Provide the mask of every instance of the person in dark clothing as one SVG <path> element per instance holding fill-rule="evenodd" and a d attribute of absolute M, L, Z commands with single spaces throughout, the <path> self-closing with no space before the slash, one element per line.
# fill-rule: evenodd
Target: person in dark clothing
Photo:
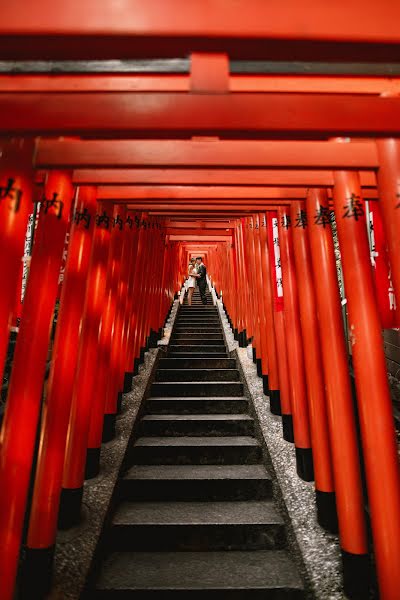
<path fill-rule="evenodd" d="M 202 303 L 205 305 L 207 304 L 206 293 L 206 288 L 207 284 L 206 277 L 207 272 L 206 267 L 202 261 L 202 257 L 196 257 L 197 271 L 197 284 L 199 288 Z"/>

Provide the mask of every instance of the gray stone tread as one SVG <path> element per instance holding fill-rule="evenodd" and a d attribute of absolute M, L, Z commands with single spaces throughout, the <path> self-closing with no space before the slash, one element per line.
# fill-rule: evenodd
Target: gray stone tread
<path fill-rule="evenodd" d="M 203 525 L 226 525 L 283 524 L 283 520 L 276 511 L 272 499 L 262 501 L 245 501 L 195 502 L 191 501 L 179 502 L 166 501 L 162 502 L 132 502 L 126 501 L 120 504 L 113 518 L 113 525 L 186 525 L 190 526 Z"/>
<path fill-rule="evenodd" d="M 197 590 L 256 589 L 285 588 L 302 590 L 303 588 L 295 566 L 285 551 L 226 551 L 224 552 L 116 552 L 111 554 L 104 563 L 97 589 L 119 590 L 123 589 L 138 590 Z"/>
<path fill-rule="evenodd" d="M 225 480 L 236 480 L 238 479 L 251 480 L 257 479 L 262 480 L 266 479 L 270 480 L 270 477 L 264 466 L 260 464 L 247 465 L 237 464 L 231 465 L 135 465 L 128 470 L 123 479 L 132 480 Z"/>
<path fill-rule="evenodd" d="M 182 447 L 219 446 L 259 446 L 259 441 L 255 438 L 247 436 L 212 437 L 206 436 L 187 436 L 183 437 L 173 436 L 155 437 L 142 437 L 138 438 L 134 445 L 137 447 L 152 447 L 171 446 Z"/>
<path fill-rule="evenodd" d="M 252 417 L 244 413 L 242 414 L 183 414 L 148 414 L 143 416 L 141 420 L 148 421 L 253 421 Z"/>
<path fill-rule="evenodd" d="M 196 368 L 194 367 L 189 369 L 185 368 L 182 369 L 178 368 L 164 368 L 162 367 L 158 369 L 158 373 L 162 373 L 167 372 L 167 373 L 174 372 L 178 373 L 182 372 L 185 373 L 189 370 L 213 373 L 222 371 L 224 372 L 237 373 L 239 369 L 225 368 L 214 368 L 200 367 Z M 192 383 L 203 383 L 196 381 Z M 236 381 L 235 379 L 230 381 Z M 185 382 L 186 384 L 189 382 Z"/>
<path fill-rule="evenodd" d="M 210 380 L 204 381 L 154 381 L 153 384 L 160 385 L 168 387 L 172 387 L 181 386 L 185 388 L 189 386 L 202 386 L 210 384 L 223 385 L 230 385 L 235 384 L 236 386 L 243 385 L 241 381 L 235 380 L 214 380 L 216 381 Z"/>
<path fill-rule="evenodd" d="M 241 396 L 188 396 L 180 398 L 179 397 L 163 396 L 150 396 L 148 400 L 155 401 L 153 400 L 161 401 L 170 401 L 185 402 L 189 400 L 192 401 L 215 401 L 219 402 L 224 401 L 248 401 L 246 396 Z M 162 381 L 158 383 L 163 383 Z"/>

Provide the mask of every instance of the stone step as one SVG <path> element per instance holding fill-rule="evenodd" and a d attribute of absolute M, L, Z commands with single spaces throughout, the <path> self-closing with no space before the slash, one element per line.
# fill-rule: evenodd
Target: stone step
<path fill-rule="evenodd" d="M 180 345 L 170 344 L 168 348 L 170 352 L 176 353 L 183 352 L 191 352 L 191 353 L 195 352 L 200 353 L 204 350 L 208 353 L 212 353 L 214 352 L 221 353 L 227 350 L 226 349 L 225 345 L 220 344 L 218 345 L 208 345 L 206 346 L 193 344 L 189 344 L 182 346 Z"/>
<path fill-rule="evenodd" d="M 184 398 L 166 397 L 151 397 L 146 401 L 145 408 L 147 413 L 155 414 L 239 414 L 248 411 L 248 402 L 246 397 L 188 397 Z"/>
<path fill-rule="evenodd" d="M 204 369 L 184 369 L 173 368 L 169 369 L 158 369 L 154 380 L 158 382 L 175 381 L 179 382 L 186 381 L 191 381 L 195 380 L 196 382 L 205 381 L 240 381 L 240 372 L 236 369 L 220 369 L 216 368 Z"/>
<path fill-rule="evenodd" d="M 219 340 L 223 343 L 224 338 L 222 332 L 221 333 L 210 331 L 204 332 L 178 331 L 174 330 L 171 339 L 171 343 L 177 343 L 181 344 L 193 342 L 193 340 L 199 340 L 203 343 L 210 342 L 214 340 Z"/>
<path fill-rule="evenodd" d="M 260 464 L 248 465 L 235 464 L 230 465 L 136 465 L 130 468 L 119 483 L 119 494 L 121 498 L 132 500 L 176 500 L 187 501 L 192 500 L 202 501 L 225 500 L 250 500 L 264 499 L 272 497 L 272 482 L 264 466 Z"/>
<path fill-rule="evenodd" d="M 220 335 L 222 334 L 222 327 L 219 325 L 213 326 L 215 325 L 205 326 L 201 325 L 195 326 L 190 325 L 184 326 L 176 325 L 173 331 L 174 334 L 199 334 L 216 333 Z"/>
<path fill-rule="evenodd" d="M 209 316 L 213 315 L 218 316 L 219 312 L 217 308 L 213 306 L 203 305 L 197 306 L 191 305 L 193 306 L 181 307 L 178 313 L 178 317 L 187 316 L 191 316 L 195 315 L 204 316 L 208 315 Z"/>
<path fill-rule="evenodd" d="M 185 310 L 190 310 L 197 309 L 202 310 L 217 309 L 217 308 L 213 303 L 212 299 L 207 299 L 207 304 L 204 304 L 200 301 L 192 301 L 192 305 L 190 305 L 186 302 L 182 305 L 180 306 L 180 310 L 184 311 Z"/>
<path fill-rule="evenodd" d="M 141 502 L 124 501 L 118 507 L 112 519 L 112 527 L 106 543 L 115 551 L 162 551 L 249 550 L 283 549 L 285 541 L 283 520 L 277 513 L 272 500 L 261 501 L 215 502 L 181 502 L 177 501 Z"/>
<path fill-rule="evenodd" d="M 156 382 L 151 385 L 151 396 L 185 397 L 192 396 L 198 397 L 217 396 L 243 396 L 243 384 L 239 381 L 182 381 L 165 381 L 161 382 Z"/>
<path fill-rule="evenodd" d="M 183 352 L 185 351 L 177 352 L 173 352 L 169 351 L 167 355 L 170 358 L 180 358 L 178 359 L 184 358 L 193 359 L 199 358 L 203 359 L 208 358 L 228 358 L 228 354 L 226 350 L 223 352 Z"/>
<path fill-rule="evenodd" d="M 179 307 L 179 311 L 186 311 L 194 308 L 195 307 L 199 309 L 200 310 L 212 310 L 217 311 L 218 307 L 208 303 L 207 305 L 203 305 L 200 299 L 193 299 L 192 306 L 186 305 L 182 305 Z M 207 302 L 212 298 L 208 297 Z"/>
<path fill-rule="evenodd" d="M 195 369 L 193 370 L 202 369 L 235 369 L 237 360 L 229 358 L 166 358 L 164 359 L 160 359 L 158 365 L 159 369 Z"/>
<path fill-rule="evenodd" d="M 198 338 L 188 337 L 185 333 L 183 337 L 173 334 L 170 341 L 170 345 L 173 346 L 177 345 L 180 346 L 191 346 L 195 344 L 200 344 L 203 346 L 207 346 L 224 345 L 224 340 L 222 335 L 211 337 L 210 334 L 204 334 L 196 337 Z"/>
<path fill-rule="evenodd" d="M 198 330 L 201 328 L 212 329 L 219 332 L 222 331 L 221 323 L 219 319 L 213 319 L 207 318 L 207 319 L 195 321 L 191 319 L 186 321 L 180 320 L 175 322 L 175 326 L 174 330 L 177 329 L 183 329 L 187 332 L 187 328 Z"/>
<path fill-rule="evenodd" d="M 110 554 L 105 561 L 93 597 L 110 599 L 127 598 L 189 598 L 204 599 L 205 595 L 211 600 L 226 598 L 242 599 L 253 598 L 270 598 L 274 600 L 297 600 L 304 597 L 302 585 L 294 564 L 284 550 L 261 550 L 260 551 L 186 552 L 115 552 Z"/>
<path fill-rule="evenodd" d="M 209 310 L 205 308 L 203 309 L 197 309 L 193 307 L 188 307 L 188 311 L 179 312 L 176 319 L 199 319 L 197 320 L 204 319 L 216 319 L 220 320 L 218 311 L 214 310 Z"/>
<path fill-rule="evenodd" d="M 216 307 L 210 306 L 199 306 L 197 307 L 192 305 L 192 306 L 183 307 L 179 310 L 177 314 L 177 318 L 188 318 L 192 317 L 196 315 L 200 317 L 211 316 L 219 318 L 219 311 Z"/>
<path fill-rule="evenodd" d="M 194 319 L 198 320 L 207 319 L 215 319 L 221 322 L 218 311 L 202 309 L 197 309 L 192 307 L 188 307 L 188 311 L 178 312 L 176 319 L 179 320 L 189 320 Z"/>
<path fill-rule="evenodd" d="M 144 415 L 139 424 L 139 435 L 146 436 L 178 436 L 182 435 L 187 436 L 250 436 L 254 434 L 254 421 L 248 414 L 223 414 L 215 415 L 209 414 L 189 415 L 171 414 L 165 415 L 153 414 Z"/>
<path fill-rule="evenodd" d="M 172 464 L 176 465 L 183 464 L 254 464 L 262 460 L 261 448 L 256 438 L 247 436 L 218 437 L 198 436 L 176 437 L 164 436 L 160 437 L 141 437 L 136 440 L 132 450 L 133 464 Z"/>

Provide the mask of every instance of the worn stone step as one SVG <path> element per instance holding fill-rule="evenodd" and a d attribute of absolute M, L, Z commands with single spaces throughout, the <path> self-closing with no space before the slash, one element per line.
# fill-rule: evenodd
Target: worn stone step
<path fill-rule="evenodd" d="M 149 414 L 143 417 L 139 424 L 139 434 L 143 436 L 176 436 L 180 435 L 193 436 L 225 436 L 229 435 L 234 436 L 250 436 L 254 434 L 254 421 L 248 414 L 221 414 L 217 415 L 209 414 L 189 415 L 171 414 L 167 415 Z"/>
<path fill-rule="evenodd" d="M 217 320 L 221 323 L 218 311 L 197 310 L 197 309 L 190 308 L 187 312 L 178 312 L 176 319 L 177 321 L 184 320 L 188 321 L 193 320 L 199 321 L 205 319 Z"/>
<path fill-rule="evenodd" d="M 198 334 L 216 333 L 220 335 L 222 334 L 222 326 L 218 325 L 202 326 L 204 325 L 194 326 L 188 325 L 184 327 L 177 325 L 174 329 L 173 334 L 184 334 L 186 333 L 191 334 L 195 334 L 200 335 Z"/>
<path fill-rule="evenodd" d="M 216 311 L 218 310 L 217 306 L 215 306 L 212 304 L 203 305 L 200 299 L 200 301 L 195 299 L 192 303 L 192 306 L 186 305 L 181 305 L 179 308 L 179 312 L 182 312 L 190 310 L 196 308 L 199 310 L 212 310 Z M 207 298 L 207 303 L 208 301 L 211 298 Z"/>
<path fill-rule="evenodd" d="M 209 346 L 222 345 L 224 344 L 224 340 L 222 335 L 214 337 L 210 337 L 209 334 L 205 334 L 201 335 L 196 338 L 186 336 L 184 337 L 177 336 L 173 334 L 170 341 L 170 345 L 173 346 L 177 345 L 180 346 L 192 346 L 195 344 L 200 344 L 203 346 Z"/>
<path fill-rule="evenodd" d="M 220 332 L 222 331 L 221 324 L 219 320 L 204 319 L 204 320 L 196 322 L 192 321 L 182 322 L 184 321 L 177 321 L 175 325 L 176 328 L 183 329 L 185 332 L 189 329 L 196 331 L 205 328 L 209 330 L 210 328 L 214 331 Z"/>
<path fill-rule="evenodd" d="M 285 540 L 283 520 L 277 513 L 272 500 L 261 501 L 213 502 L 183 502 L 175 501 L 141 502 L 123 501 L 117 508 L 112 520 L 112 526 L 107 542 L 114 550 L 168 551 L 181 550 L 189 551 L 222 550 L 243 550 L 280 549 L 284 547 Z"/>
<path fill-rule="evenodd" d="M 239 381 L 178 381 L 165 381 L 161 382 L 154 382 L 151 386 L 151 396 L 185 397 L 192 396 L 198 397 L 215 396 L 243 396 L 243 384 Z"/>
<path fill-rule="evenodd" d="M 228 351 L 220 352 L 183 352 L 185 351 L 177 352 L 173 352 L 169 351 L 167 355 L 170 358 L 228 358 Z"/>
<path fill-rule="evenodd" d="M 213 322 L 217 323 L 221 326 L 221 322 L 218 313 L 200 313 L 192 312 L 185 314 L 178 314 L 175 323 L 189 323 L 189 324 L 193 323 L 199 324 L 204 323 L 202 324 Z"/>
<path fill-rule="evenodd" d="M 230 465 L 136 465 L 130 468 L 119 483 L 119 493 L 121 498 L 133 500 L 196 500 L 201 501 L 224 500 L 250 500 L 264 499 L 272 497 L 272 484 L 271 479 L 264 466 L 260 464 L 250 465 L 235 464 Z"/>
<path fill-rule="evenodd" d="M 240 372 L 236 369 L 220 369 L 216 368 L 202 369 L 183 369 L 174 368 L 170 369 L 158 369 L 154 380 L 158 382 L 173 381 L 181 382 L 184 381 L 192 381 L 194 380 L 198 382 L 203 381 L 240 381 Z"/>
<path fill-rule="evenodd" d="M 183 464 L 254 464 L 261 460 L 261 448 L 256 438 L 247 436 L 217 437 L 205 436 L 197 437 L 193 436 L 181 437 L 161 436 L 163 437 L 141 437 L 137 439 L 133 447 L 132 456 L 134 464 L 172 464 L 176 465 Z"/>
<path fill-rule="evenodd" d="M 178 313 L 178 318 L 184 318 L 182 317 L 191 318 L 194 316 L 197 316 L 201 318 L 208 316 L 210 317 L 212 316 L 219 317 L 219 311 L 214 307 L 203 306 L 201 307 L 190 306 L 186 307 L 182 307 Z"/>
<path fill-rule="evenodd" d="M 195 369 L 193 370 L 202 369 L 235 369 L 236 365 L 236 359 L 226 358 L 166 358 L 164 359 L 160 359 L 158 365 L 160 369 Z"/>
<path fill-rule="evenodd" d="M 151 397 L 146 401 L 145 408 L 147 413 L 154 414 L 225 414 L 238 414 L 248 411 L 248 400 L 244 397 L 188 397 L 184 398 L 166 397 Z"/>
<path fill-rule="evenodd" d="M 284 550 L 260 550 L 259 551 L 187 552 L 115 552 L 110 554 L 105 561 L 96 588 L 96 598 L 186 598 L 186 597 L 204 599 L 205 595 L 211 599 L 232 598 L 236 599 L 258 598 L 270 598 L 274 600 L 297 600 L 304 597 L 302 584 L 294 564 Z"/>
<path fill-rule="evenodd" d="M 201 309 L 197 310 L 192 307 L 187 312 L 178 313 L 177 320 L 189 320 L 194 319 L 199 320 L 214 319 L 220 322 L 219 315 L 218 311 L 205 310 Z"/>
<path fill-rule="evenodd" d="M 216 340 L 220 340 L 223 344 L 223 335 L 221 331 L 221 333 L 209 331 L 206 332 L 194 333 L 187 331 L 177 332 L 179 331 L 174 331 L 171 339 L 171 343 L 180 343 L 178 344 L 187 343 L 193 343 L 193 340 L 199 340 L 203 343 L 210 342 L 210 343 Z"/>
<path fill-rule="evenodd" d="M 203 351 L 203 350 L 208 353 L 212 353 L 215 352 L 220 353 L 226 351 L 225 345 L 219 344 L 203 346 L 204 345 L 188 344 L 183 346 L 174 344 L 169 344 L 169 351 L 174 353 L 185 352 L 195 352 L 199 353 Z"/>

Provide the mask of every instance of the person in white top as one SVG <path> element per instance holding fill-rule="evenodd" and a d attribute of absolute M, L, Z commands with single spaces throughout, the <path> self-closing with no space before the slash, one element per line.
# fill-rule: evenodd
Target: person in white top
<path fill-rule="evenodd" d="M 191 307 L 192 303 L 192 298 L 196 284 L 197 269 L 196 264 L 196 259 L 192 258 L 189 264 L 188 269 L 188 278 L 187 282 L 188 298 L 188 303 Z"/>

